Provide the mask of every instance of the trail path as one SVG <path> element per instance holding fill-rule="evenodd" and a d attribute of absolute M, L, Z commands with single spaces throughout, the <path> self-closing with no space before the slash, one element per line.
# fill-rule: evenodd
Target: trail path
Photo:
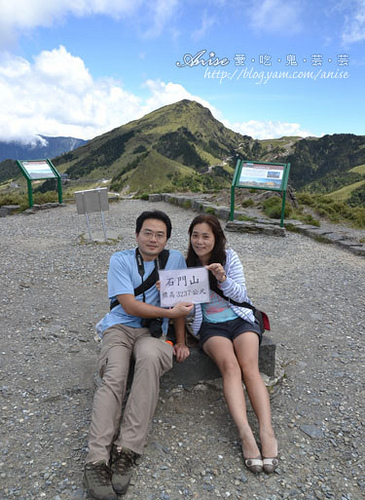
<path fill-rule="evenodd" d="M 278 359 L 285 372 L 284 382 L 272 394 L 273 420 L 279 443 L 281 464 L 276 474 L 254 476 L 244 468 L 236 432 L 223 399 L 219 381 L 200 384 L 188 391 L 178 387 L 161 394 L 146 451 L 125 499 L 158 500 L 228 498 L 242 500 L 316 499 L 361 500 L 365 496 L 364 385 L 364 351 L 365 315 L 364 301 L 365 259 L 330 245 L 324 245 L 298 234 L 289 233 L 283 238 L 227 232 L 228 242 L 241 256 L 251 299 L 269 313 L 272 324 L 272 336 L 277 345 Z M 84 216 L 78 216 L 74 205 L 39 212 L 31 216 L 19 215 L 0 219 L 1 345 L 1 441 L 0 499 L 35 500 L 78 500 L 87 498 L 81 483 L 94 385 L 97 345 L 94 341 L 94 325 L 108 309 L 106 275 L 111 254 L 118 249 L 134 246 L 134 222 L 141 211 L 154 208 L 165 210 L 173 220 L 173 231 L 170 246 L 186 252 L 188 227 L 195 213 L 162 202 L 153 204 L 139 200 L 125 200 L 111 206 L 105 217 L 108 231 L 123 238 L 116 246 L 80 244 L 80 235 L 87 232 Z M 100 227 L 100 217 L 96 214 L 91 216 L 91 227 Z M 256 422 L 251 409 L 250 420 Z"/>

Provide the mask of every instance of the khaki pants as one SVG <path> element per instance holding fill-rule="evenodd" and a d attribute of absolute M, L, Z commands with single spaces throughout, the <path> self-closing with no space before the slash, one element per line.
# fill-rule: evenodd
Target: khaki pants
<path fill-rule="evenodd" d="M 172 367 L 173 355 L 173 349 L 170 344 L 152 337 L 147 328 L 133 328 L 118 324 L 105 330 L 99 357 L 99 371 L 102 379 L 102 383 L 95 393 L 94 397 L 91 422 L 89 434 L 89 451 L 86 462 L 92 462 L 102 460 L 109 461 L 112 444 L 128 448 L 141 455 L 147 439 L 149 427 L 158 401 L 160 377 Z M 122 416 L 122 405 L 125 394 L 130 364 L 132 356 L 135 361 L 134 374 L 129 396 Z"/>

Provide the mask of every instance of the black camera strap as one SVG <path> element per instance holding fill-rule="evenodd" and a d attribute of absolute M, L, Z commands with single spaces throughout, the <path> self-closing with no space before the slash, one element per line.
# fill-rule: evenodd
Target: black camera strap
<path fill-rule="evenodd" d="M 226 296 L 219 288 L 216 282 L 213 279 L 213 283 L 210 283 L 210 288 L 220 296 L 227 301 L 234 305 L 241 307 L 248 308 L 252 310 L 254 315 L 260 326 L 261 334 L 266 330 L 270 330 L 270 322 L 268 317 L 265 312 L 258 309 L 248 302 L 238 302 Z"/>
<path fill-rule="evenodd" d="M 135 252 L 135 256 L 139 273 L 141 277 L 142 283 L 138 287 L 134 289 L 134 295 L 137 296 L 143 293 L 143 302 L 145 302 L 145 292 L 153 286 L 157 282 L 158 278 L 158 271 L 165 268 L 169 255 L 169 250 L 164 249 L 155 260 L 155 265 L 154 269 L 144 282 L 143 276 L 145 272 L 144 268 L 143 259 L 137 246 Z M 114 299 L 110 304 L 110 311 L 119 304 L 118 300 Z"/>
<path fill-rule="evenodd" d="M 210 284 L 210 288 L 216 293 L 227 301 L 234 305 L 241 307 L 247 308 L 251 309 L 254 313 L 255 315 L 256 309 L 252 304 L 251 304 L 247 302 L 238 302 L 226 296 L 219 288 L 215 282 L 211 283 Z"/>

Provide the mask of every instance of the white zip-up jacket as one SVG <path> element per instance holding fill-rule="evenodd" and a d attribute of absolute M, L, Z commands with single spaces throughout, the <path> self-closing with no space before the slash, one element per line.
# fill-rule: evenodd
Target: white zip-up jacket
<path fill-rule="evenodd" d="M 248 298 L 243 269 L 243 267 L 238 256 L 235 251 L 231 249 L 226 249 L 226 262 L 224 267 L 227 278 L 224 282 L 217 284 L 225 296 L 238 302 L 249 302 L 251 305 L 251 300 Z M 228 306 L 241 318 L 255 325 L 255 318 L 252 310 L 247 308 L 236 306 L 227 301 Z M 194 335 L 198 335 L 203 321 L 203 317 L 201 304 L 195 304 L 195 316 L 191 325 Z"/>

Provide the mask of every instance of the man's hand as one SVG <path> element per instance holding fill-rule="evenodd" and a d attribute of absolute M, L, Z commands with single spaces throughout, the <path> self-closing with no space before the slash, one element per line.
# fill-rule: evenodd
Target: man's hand
<path fill-rule="evenodd" d="M 188 316 L 194 306 L 194 304 L 190 302 L 180 302 L 174 305 L 172 309 L 169 309 L 169 314 L 170 319 L 171 319 Z"/>
<path fill-rule="evenodd" d="M 174 353 L 176 357 L 177 362 L 182 362 L 190 355 L 190 351 L 188 347 L 187 347 L 185 343 L 176 343 L 174 346 Z"/>

